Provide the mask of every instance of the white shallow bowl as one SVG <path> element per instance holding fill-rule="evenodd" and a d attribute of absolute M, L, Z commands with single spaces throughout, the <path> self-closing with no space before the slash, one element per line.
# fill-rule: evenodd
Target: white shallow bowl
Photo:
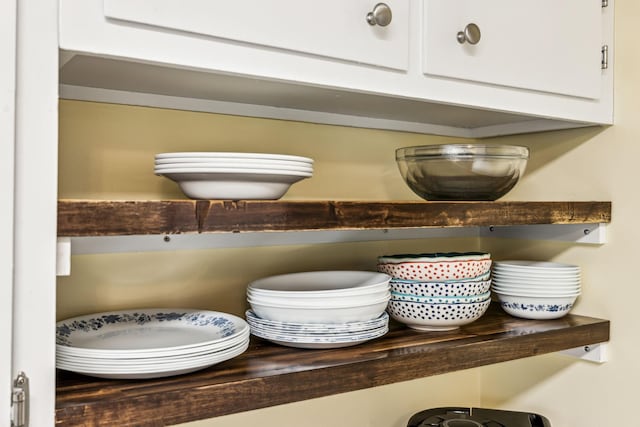
<path fill-rule="evenodd" d="M 492 277 L 493 281 L 512 282 L 524 282 L 537 285 L 545 285 L 551 283 L 556 283 L 566 285 L 570 285 L 580 283 L 581 280 L 579 275 L 571 276 L 563 276 L 559 277 L 555 276 L 539 276 L 524 274 L 525 275 L 511 274 L 506 274 L 498 273 L 494 271 Z"/>
<path fill-rule="evenodd" d="M 253 302 L 250 302 L 251 308 L 255 314 L 264 319 L 280 322 L 313 323 L 342 323 L 366 321 L 378 318 L 384 312 L 388 302 L 388 298 L 377 303 L 361 306 L 341 307 L 337 308 L 315 307 L 282 307 L 265 305 Z"/>
<path fill-rule="evenodd" d="M 546 285 L 545 286 L 539 285 L 534 285 L 527 283 L 506 283 L 493 281 L 492 288 L 511 288 L 517 290 L 529 290 L 543 292 L 552 292 L 565 291 L 580 290 L 581 288 L 580 284 L 572 285 L 568 286 L 552 284 Z"/>
<path fill-rule="evenodd" d="M 282 197 L 289 189 L 291 185 L 312 175 L 288 174 L 246 173 L 170 173 L 165 171 L 161 175 L 176 182 L 187 197 L 194 199 L 251 200 L 276 200 Z"/>
<path fill-rule="evenodd" d="M 422 331 L 441 331 L 452 330 L 475 321 L 485 313 L 490 304 L 490 300 L 475 303 L 463 304 L 434 304 L 398 301 L 392 299 L 389 302 L 387 310 L 392 318 L 402 323 L 406 324 L 410 328 Z"/>
<path fill-rule="evenodd" d="M 233 152 L 170 152 L 168 153 L 159 153 L 155 155 L 155 160 L 171 158 L 226 158 L 249 159 L 263 159 L 284 160 L 306 162 L 312 163 L 313 159 L 306 157 L 291 155 L 268 153 L 255 153 Z"/>
<path fill-rule="evenodd" d="M 487 292 L 490 288 L 492 282 L 489 279 L 489 273 L 480 277 L 485 280 L 452 281 L 438 282 L 428 282 L 394 279 L 390 280 L 390 289 L 394 292 L 409 294 L 426 297 L 445 296 L 469 296 L 481 294 Z"/>
<path fill-rule="evenodd" d="M 365 296 L 357 296 L 338 298 L 340 297 L 303 299 L 295 298 L 272 298 L 248 297 L 247 301 L 251 304 L 255 303 L 267 306 L 280 307 L 305 308 L 340 308 L 364 306 L 386 301 L 391 298 L 391 293 L 387 292 L 380 296 L 373 297 Z"/>
<path fill-rule="evenodd" d="M 391 292 L 391 298 L 397 301 L 403 301 L 436 304 L 450 304 L 471 303 L 484 301 L 490 298 L 491 292 L 482 293 L 484 294 L 456 297 L 448 296 L 432 297 L 428 297 L 402 293 Z"/>
<path fill-rule="evenodd" d="M 534 278 L 547 278 L 570 279 L 580 277 L 581 271 L 580 267 L 575 265 L 547 262 L 525 261 L 506 261 L 501 262 L 497 261 L 493 265 L 493 273 L 497 275 L 507 275 Z"/>
<path fill-rule="evenodd" d="M 543 271 L 555 273 L 562 272 L 576 272 L 580 271 L 580 267 L 572 264 L 561 263 L 542 261 L 520 260 L 503 260 L 499 261 L 495 261 L 494 268 L 502 268 L 517 271 Z"/>
<path fill-rule="evenodd" d="M 387 288 L 383 290 L 366 294 L 335 296 L 315 296 L 306 298 L 302 296 L 288 297 L 290 296 L 268 296 L 257 294 L 247 292 L 247 301 L 268 305 L 302 307 L 336 307 L 365 305 L 372 304 L 389 298 L 391 294 Z"/>
<path fill-rule="evenodd" d="M 551 297 L 537 296 L 509 295 L 495 292 L 502 308 L 505 312 L 513 316 L 528 319 L 553 319 L 562 317 L 569 313 L 577 299 L 578 295 L 560 297 L 556 296 Z"/>
<path fill-rule="evenodd" d="M 516 290 L 509 288 L 493 288 L 492 290 L 494 294 L 502 294 L 516 296 L 544 297 L 562 297 L 577 296 L 581 294 L 581 290 L 566 291 L 558 292 L 540 292 L 528 290 Z"/>
<path fill-rule="evenodd" d="M 254 295 L 297 297 L 295 296 L 314 297 L 342 296 L 351 295 L 362 295 L 389 289 L 389 283 L 391 277 L 383 273 L 365 271 L 343 270 L 329 270 L 325 271 L 302 272 L 271 276 L 253 281 L 248 286 L 248 291 Z"/>

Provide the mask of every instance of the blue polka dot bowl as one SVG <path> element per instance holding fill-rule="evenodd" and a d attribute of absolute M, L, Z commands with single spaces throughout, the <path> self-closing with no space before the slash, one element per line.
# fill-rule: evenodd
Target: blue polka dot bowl
<path fill-rule="evenodd" d="M 461 326 L 471 323 L 478 319 L 485 313 L 489 306 L 491 301 L 490 299 L 483 301 L 472 303 L 444 304 L 437 304 L 401 301 L 393 299 L 388 302 L 387 311 L 392 318 L 404 324 L 413 329 L 421 331 L 445 331 L 457 329 Z"/>
<path fill-rule="evenodd" d="M 486 273 L 478 277 L 472 279 L 447 281 L 427 281 L 405 280 L 394 278 L 390 281 L 390 289 L 394 292 L 426 297 L 459 297 L 483 294 L 489 291 L 491 284 L 490 273 Z"/>

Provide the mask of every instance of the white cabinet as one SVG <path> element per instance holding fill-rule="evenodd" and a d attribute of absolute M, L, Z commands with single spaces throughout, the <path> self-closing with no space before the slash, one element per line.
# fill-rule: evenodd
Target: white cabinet
<path fill-rule="evenodd" d="M 602 7 L 600 1 L 570 0 L 559 1 L 549 0 L 524 1 L 502 0 L 427 0 L 424 9 L 423 54 L 423 72 L 429 76 L 438 76 L 593 99 L 599 99 L 601 94 Z M 465 29 L 476 29 L 479 40 L 466 41 L 457 37 L 458 32 L 464 33 Z"/>
<path fill-rule="evenodd" d="M 237 0 L 232 2 L 203 0 L 104 0 L 104 14 L 106 18 L 131 23 L 142 24 L 258 46 L 288 50 L 306 54 L 401 70 L 408 69 L 409 5 L 405 0 L 389 0 L 387 6 L 392 14 L 391 24 L 383 26 L 368 24 L 366 17 L 373 7 L 371 0 L 327 0 L 320 3 L 295 0 L 271 0 L 267 1 Z"/>
<path fill-rule="evenodd" d="M 379 3 L 367 0 L 316 2 L 309 0 L 245 0 L 233 2 L 190 0 L 183 2 L 167 0 L 60 0 L 61 96 L 65 98 L 144 105 L 375 128 L 392 129 L 467 137 L 478 137 L 612 123 L 612 68 L 601 70 L 601 46 L 608 45 L 612 54 L 612 2 L 604 9 L 598 0 L 568 0 L 559 4 L 550 0 L 409 0 L 385 2 L 393 14 L 387 26 L 369 25 L 367 15 Z M 456 33 L 472 22 L 479 25 L 483 39 L 475 45 L 457 43 Z"/>

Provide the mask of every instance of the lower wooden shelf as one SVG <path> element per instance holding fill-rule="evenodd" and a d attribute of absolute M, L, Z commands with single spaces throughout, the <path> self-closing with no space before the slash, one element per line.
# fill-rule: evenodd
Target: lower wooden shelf
<path fill-rule="evenodd" d="M 390 332 L 382 338 L 358 346 L 326 350 L 305 350 L 279 346 L 254 337 L 248 351 L 236 358 L 192 374 L 153 380 L 111 380 L 97 379 L 58 370 L 56 408 L 56 426 L 162 426 L 203 419 L 424 377 L 563 350 L 609 340 L 609 321 L 571 314 L 560 319 L 542 321 L 518 319 L 506 314 L 494 304 L 481 319 L 456 331 L 433 333 L 418 332 L 392 322 Z"/>

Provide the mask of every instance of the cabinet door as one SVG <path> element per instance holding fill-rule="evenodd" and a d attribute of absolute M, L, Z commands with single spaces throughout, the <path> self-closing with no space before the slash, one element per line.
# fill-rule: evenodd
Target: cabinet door
<path fill-rule="evenodd" d="M 236 0 L 230 1 L 208 0 L 104 0 L 104 13 L 107 18 L 132 23 L 143 24 L 231 41 L 299 52 L 314 55 L 402 70 L 407 70 L 408 63 L 409 2 L 405 0 L 390 0 L 386 2 L 392 12 L 392 20 L 388 26 L 368 25 L 366 17 L 378 2 L 371 0 L 327 0 L 320 2 L 309 0 Z"/>
<path fill-rule="evenodd" d="M 12 311 L 13 289 L 13 247 L 14 171 L 15 102 L 16 30 L 16 0 L 0 1 L 0 55 L 3 59 L 0 63 L 0 233 L 1 237 L 0 242 L 0 386 L 4 391 L 0 397 L 5 404 L 0 404 L 0 424 L 7 425 L 10 416 L 9 411 L 10 394 L 11 389 L 9 385 L 13 376 L 12 369 Z"/>
<path fill-rule="evenodd" d="M 423 12 L 423 70 L 425 74 L 546 92 L 596 99 L 600 97 L 601 82 L 602 14 L 600 0 L 425 0 Z M 480 31 L 480 39 L 476 44 L 460 43 L 457 38 L 458 32 L 463 31 L 471 23 L 476 24 Z"/>

